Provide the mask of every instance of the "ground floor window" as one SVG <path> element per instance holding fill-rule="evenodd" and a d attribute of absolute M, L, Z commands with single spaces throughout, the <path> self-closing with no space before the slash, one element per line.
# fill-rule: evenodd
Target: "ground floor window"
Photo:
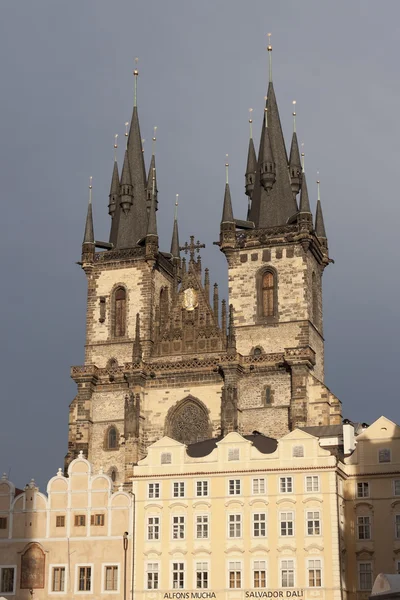
<path fill-rule="evenodd" d="M 253 566 L 253 582 L 254 588 L 262 588 L 266 587 L 266 561 L 254 561 Z"/>
<path fill-rule="evenodd" d="M 118 591 L 118 566 L 114 565 L 107 565 L 105 568 L 105 591 Z"/>
<path fill-rule="evenodd" d="M 91 591 L 92 569 L 90 566 L 82 566 L 78 568 L 78 591 Z"/>
<path fill-rule="evenodd" d="M 196 589 L 206 589 L 209 587 L 209 583 L 208 562 L 196 562 Z"/>
<path fill-rule="evenodd" d="M 15 593 L 15 583 L 16 567 L 12 566 L 0 566 L 0 593 Z"/>
<path fill-rule="evenodd" d="M 308 561 L 308 583 L 309 587 L 321 587 L 322 574 L 321 561 L 320 559 L 313 559 Z"/>
<path fill-rule="evenodd" d="M 66 573 L 65 567 L 61 566 L 57 566 L 59 567 L 53 567 L 52 572 L 52 591 L 55 592 L 64 592 L 65 590 L 65 571 Z"/>
<path fill-rule="evenodd" d="M 359 590 L 371 590 L 372 588 L 373 579 L 372 562 L 361 562 L 358 564 L 359 580 Z"/>
<path fill-rule="evenodd" d="M 174 562 L 173 565 L 172 575 L 173 577 L 172 581 L 173 585 L 172 587 L 175 589 L 183 589 L 184 587 L 184 563 L 178 562 Z"/>
<path fill-rule="evenodd" d="M 229 588 L 234 589 L 236 589 L 241 588 L 242 584 L 241 569 L 241 562 L 229 562 Z"/>
<path fill-rule="evenodd" d="M 294 560 L 281 560 L 281 587 L 294 587 L 294 578 L 295 574 L 294 565 Z"/>
<path fill-rule="evenodd" d="M 159 564 L 157 563 L 148 563 L 147 566 L 147 589 L 151 590 L 154 589 L 158 589 L 159 583 Z"/>

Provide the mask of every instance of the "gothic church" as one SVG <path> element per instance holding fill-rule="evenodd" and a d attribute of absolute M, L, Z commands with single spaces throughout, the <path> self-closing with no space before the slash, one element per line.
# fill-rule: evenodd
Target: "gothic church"
<path fill-rule="evenodd" d="M 77 394 L 70 407 L 68 452 L 65 467 L 82 451 L 96 469 L 103 468 L 118 485 L 130 481 L 133 465 L 146 455 L 146 447 L 165 435 L 187 444 L 237 431 L 244 435 L 257 431 L 277 439 L 295 428 L 341 423 L 341 403 L 324 384 L 324 348 L 322 306 L 322 274 L 330 259 L 320 200 L 314 218 L 310 208 L 306 179 L 294 130 L 288 159 L 271 72 L 258 153 L 250 136 L 244 186 L 250 205 L 245 219 L 234 218 L 228 177 L 221 209 L 219 248 L 226 257 L 229 281 L 229 303 L 220 302 L 216 283 L 210 290 L 209 269 L 202 269 L 199 244 L 194 238 L 180 246 L 177 213 L 174 219 L 170 251 L 161 250 L 157 230 L 158 192 L 154 152 L 146 174 L 139 123 L 136 88 L 138 73 L 136 69 L 134 106 L 121 174 L 114 161 L 108 207 L 111 221 L 109 242 L 95 242 L 91 202 L 89 204 L 80 263 L 88 281 L 85 365 L 72 367 L 72 376 L 77 385 Z"/>

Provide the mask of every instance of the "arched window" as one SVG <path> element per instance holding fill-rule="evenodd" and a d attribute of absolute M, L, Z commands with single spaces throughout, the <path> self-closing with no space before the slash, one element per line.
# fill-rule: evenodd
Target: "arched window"
<path fill-rule="evenodd" d="M 112 469 L 110 475 L 112 481 L 115 482 L 117 477 L 117 473 L 116 469 Z"/>
<path fill-rule="evenodd" d="M 107 443 L 108 449 L 116 449 L 117 447 L 117 432 L 115 427 L 111 427 L 108 432 L 108 438 Z"/>
<path fill-rule="evenodd" d="M 121 337 L 125 336 L 126 332 L 126 292 L 124 288 L 120 287 L 116 289 L 114 297 L 114 337 Z"/>
<path fill-rule="evenodd" d="M 273 317 L 275 313 L 275 305 L 274 307 L 275 300 L 274 295 L 275 289 L 274 274 L 268 271 L 263 274 L 262 281 L 262 315 L 265 317 Z"/>
<path fill-rule="evenodd" d="M 272 404 L 271 386 L 266 386 L 265 391 L 265 405 L 269 405 Z"/>

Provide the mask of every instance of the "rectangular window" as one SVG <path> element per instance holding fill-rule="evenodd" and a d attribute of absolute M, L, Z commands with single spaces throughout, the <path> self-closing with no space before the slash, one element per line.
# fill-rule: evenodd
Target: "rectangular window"
<path fill-rule="evenodd" d="M 307 511 L 306 517 L 307 523 L 307 535 L 320 535 L 321 533 L 320 520 L 320 512 L 318 511 Z"/>
<path fill-rule="evenodd" d="M 400 479 L 396 480 L 394 480 L 394 494 L 395 496 L 399 496 L 400 494 Z"/>
<path fill-rule="evenodd" d="M 291 477 L 280 477 L 280 483 L 279 487 L 280 493 L 292 493 L 293 491 L 293 478 Z"/>
<path fill-rule="evenodd" d="M 181 497 L 185 497 L 185 482 L 174 482 L 173 485 L 173 497 L 176 498 Z"/>
<path fill-rule="evenodd" d="M 160 518 L 157 516 L 151 516 L 153 517 L 148 517 L 147 526 L 147 538 L 149 541 L 152 540 L 159 540 L 160 538 Z"/>
<path fill-rule="evenodd" d="M 196 562 L 196 589 L 208 589 L 209 585 L 209 581 L 208 562 Z"/>
<path fill-rule="evenodd" d="M 202 481 L 197 481 L 196 484 L 196 495 L 197 497 L 201 497 L 208 496 L 208 483 L 207 479 Z"/>
<path fill-rule="evenodd" d="M 370 540 L 371 538 L 371 521 L 369 516 L 361 516 L 357 517 L 357 536 L 359 540 Z"/>
<path fill-rule="evenodd" d="M 64 592 L 65 590 L 65 567 L 53 567 L 52 572 L 52 588 L 51 588 L 53 592 Z"/>
<path fill-rule="evenodd" d="M 306 476 L 306 492 L 319 492 L 320 488 L 319 483 L 319 476 Z"/>
<path fill-rule="evenodd" d="M 75 515 L 75 526 L 85 526 L 86 524 L 86 516 L 84 515 Z"/>
<path fill-rule="evenodd" d="M 7 517 L 0 517 L 0 529 L 7 529 Z"/>
<path fill-rule="evenodd" d="M 253 568 L 253 588 L 266 588 L 266 561 L 254 561 Z"/>
<path fill-rule="evenodd" d="M 357 482 L 357 489 L 356 487 L 357 494 L 357 498 L 365 498 L 369 497 L 370 493 L 369 486 L 369 482 Z"/>
<path fill-rule="evenodd" d="M 263 478 L 256 478 L 252 480 L 252 491 L 253 495 L 258 495 L 267 493 L 266 492 L 266 480 Z"/>
<path fill-rule="evenodd" d="M 294 536 L 294 519 L 293 512 L 280 512 L 280 536 Z"/>
<path fill-rule="evenodd" d="M 281 587 L 294 587 L 294 560 L 281 560 Z"/>
<path fill-rule="evenodd" d="M 322 579 L 321 574 L 322 574 L 321 563 L 321 559 L 313 559 L 308 561 L 308 583 L 309 587 L 321 587 L 322 583 L 321 584 Z"/>
<path fill-rule="evenodd" d="M 266 513 L 254 513 L 253 516 L 253 536 L 256 537 L 266 537 Z"/>
<path fill-rule="evenodd" d="M 57 516 L 56 517 L 56 527 L 65 527 L 65 516 L 61 515 Z"/>
<path fill-rule="evenodd" d="M 91 583 L 92 571 L 91 567 L 85 566 L 81 567 L 79 567 L 78 571 L 79 575 L 78 586 L 78 591 L 91 591 Z"/>
<path fill-rule="evenodd" d="M 172 575 L 173 575 L 172 585 L 173 589 L 183 589 L 184 587 L 184 563 L 178 562 L 174 562 L 173 565 Z"/>
<path fill-rule="evenodd" d="M 104 526 L 104 514 L 94 514 L 96 515 L 91 515 L 91 525 L 94 526 Z"/>
<path fill-rule="evenodd" d="M 396 539 L 400 539 L 400 514 L 396 514 L 398 515 L 395 515 L 395 535 Z"/>
<path fill-rule="evenodd" d="M 358 563 L 359 579 L 359 590 L 372 590 L 372 580 L 373 578 L 372 565 L 369 561 L 365 563 Z"/>
<path fill-rule="evenodd" d="M 242 518 L 241 514 L 230 514 L 228 517 L 229 528 L 228 533 L 228 537 L 231 538 L 240 538 L 242 534 Z"/>
<path fill-rule="evenodd" d="M 16 571 L 15 567 L 9 567 L 5 566 L 0 568 L 0 593 L 14 593 L 15 589 L 15 571 Z"/>
<path fill-rule="evenodd" d="M 239 479 L 230 479 L 229 481 L 229 485 L 228 492 L 229 490 L 229 495 L 240 495 L 241 493 L 241 480 Z"/>
<path fill-rule="evenodd" d="M 241 582 L 241 562 L 229 562 L 229 588 L 232 589 L 237 589 L 241 588 L 242 583 Z"/>
<path fill-rule="evenodd" d="M 147 589 L 149 590 L 158 589 L 159 585 L 159 564 L 157 563 L 148 563 L 147 566 Z"/>
<path fill-rule="evenodd" d="M 106 566 L 105 569 L 105 591 L 117 591 L 118 589 L 118 566 L 110 565 L 112 566 Z"/>
<path fill-rule="evenodd" d="M 172 524 L 173 522 L 172 535 L 173 539 L 184 539 L 185 537 L 185 517 L 183 516 L 173 516 Z"/>
<path fill-rule="evenodd" d="M 240 456 L 239 448 L 230 448 L 228 451 L 228 461 L 234 461 L 239 460 Z"/>
<path fill-rule="evenodd" d="M 196 518 L 196 538 L 199 539 L 207 539 L 209 536 L 209 519 L 208 515 L 197 515 Z"/>
<path fill-rule="evenodd" d="M 158 499 L 160 496 L 160 484 L 158 483 L 149 483 L 148 486 L 148 498 L 151 499 Z"/>

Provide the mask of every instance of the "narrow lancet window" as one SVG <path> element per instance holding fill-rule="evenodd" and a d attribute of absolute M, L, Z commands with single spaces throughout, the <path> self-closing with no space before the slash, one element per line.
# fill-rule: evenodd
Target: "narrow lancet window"
<path fill-rule="evenodd" d="M 126 292 L 124 288 L 118 288 L 115 293 L 115 312 L 114 335 L 116 337 L 121 337 L 125 336 L 126 332 Z"/>
<path fill-rule="evenodd" d="M 108 432 L 108 447 L 109 449 L 113 449 L 117 448 L 117 433 L 115 427 L 111 427 Z"/>
<path fill-rule="evenodd" d="M 274 316 L 274 277 L 271 272 L 267 272 L 263 274 L 262 285 L 262 309 L 264 317 L 270 317 Z"/>

